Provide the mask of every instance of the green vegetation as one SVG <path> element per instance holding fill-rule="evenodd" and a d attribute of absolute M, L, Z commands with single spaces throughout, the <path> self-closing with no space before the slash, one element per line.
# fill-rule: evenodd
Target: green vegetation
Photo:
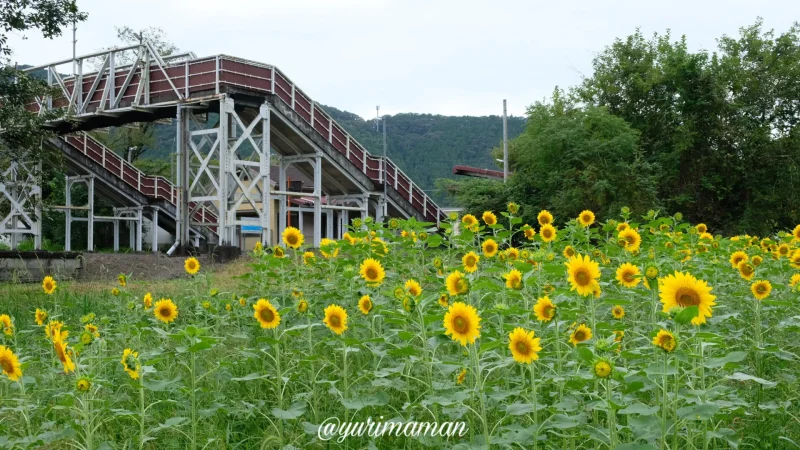
<path fill-rule="evenodd" d="M 283 235 L 286 247 L 254 249 L 247 270 L 215 273 L 188 258 L 184 279 L 145 283 L 122 276 L 104 285 L 44 280 L 41 286 L 8 286 L 0 308 L 0 448 L 253 449 L 284 448 L 487 448 L 564 449 L 788 449 L 800 441 L 800 423 L 797 419 L 800 312 L 800 226 L 767 239 L 714 236 L 674 216 L 635 216 L 626 208 L 606 221 L 596 221 L 588 210 L 577 220 L 562 220 L 552 242 L 530 234 L 517 215 L 505 211 L 476 218 L 452 216 L 440 234 L 426 234 L 431 224 L 395 220 L 387 225 L 355 221 L 346 238 L 312 252 L 296 228 Z M 366 434 L 323 441 L 317 431 L 322 423 L 365 421 L 465 422 L 466 434 L 448 438 Z M 458 221 L 462 233 L 451 233 Z"/>
<path fill-rule="evenodd" d="M 739 37 L 722 36 L 716 52 L 690 51 L 685 37 L 673 42 L 669 33 L 647 39 L 639 32 L 613 43 L 594 59 L 594 74 L 565 93 L 557 89 L 552 102 L 531 105 L 526 131 L 510 145 L 512 171 L 517 172 L 508 187 L 489 186 L 484 182 L 444 183 L 460 204 L 479 213 L 477 198 L 492 198 L 496 193 L 495 206 L 509 198 L 537 209 L 550 208 L 564 215 L 574 215 L 575 205 L 590 203 L 597 211 L 615 210 L 621 201 L 643 211 L 656 207 L 671 212 L 682 211 L 689 219 L 707 222 L 712 229 L 734 234 L 740 232 L 762 234 L 800 222 L 800 196 L 796 195 L 800 174 L 800 31 L 800 24 L 780 35 L 763 30 L 761 21 L 741 30 Z M 628 128 L 602 116 L 609 114 L 627 122 Z M 632 142 L 632 130 L 639 136 Z"/>

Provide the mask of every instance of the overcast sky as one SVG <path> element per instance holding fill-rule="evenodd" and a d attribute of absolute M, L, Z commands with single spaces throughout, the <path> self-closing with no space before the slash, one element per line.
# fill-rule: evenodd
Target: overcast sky
<path fill-rule="evenodd" d="M 278 66 L 315 100 L 371 118 L 375 116 L 375 106 L 380 104 L 382 113 L 414 112 L 453 115 L 489 115 L 502 113 L 502 98 L 509 99 L 509 114 L 522 115 L 527 105 L 549 96 L 555 86 L 576 85 L 583 75 L 591 75 L 591 58 L 618 37 L 628 36 L 639 26 L 647 35 L 671 29 L 674 36 L 686 35 L 692 48 L 713 50 L 721 34 L 736 35 L 740 27 L 753 24 L 758 16 L 764 17 L 765 27 L 784 33 L 800 15 L 800 0 L 734 0 L 608 1 L 564 0 L 556 1 L 494 0 L 235 0 L 78 0 L 79 8 L 90 16 L 78 29 L 78 54 L 117 44 L 114 26 L 126 25 L 139 29 L 151 26 L 161 28 L 180 49 L 204 56 L 222 53 Z M 31 32 L 26 41 L 19 35 L 12 35 L 9 43 L 19 64 L 40 64 L 72 57 L 71 32 L 50 42 Z"/>

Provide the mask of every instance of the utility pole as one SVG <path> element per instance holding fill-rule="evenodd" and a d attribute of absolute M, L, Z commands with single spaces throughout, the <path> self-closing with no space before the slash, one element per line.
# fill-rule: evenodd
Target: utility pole
<path fill-rule="evenodd" d="M 508 138 L 507 121 L 507 112 L 506 101 L 504 98 L 503 103 L 503 155 L 504 153 L 503 162 L 503 176 L 504 184 L 507 180 L 509 171 Z"/>
<path fill-rule="evenodd" d="M 73 30 L 72 28 L 73 33 L 72 48 L 73 52 L 72 57 L 73 55 L 73 76 L 77 76 L 76 57 L 76 45 L 77 41 L 76 36 L 77 24 L 75 20 L 73 20 Z"/>
<path fill-rule="evenodd" d="M 388 182 L 387 175 L 387 145 L 386 122 L 386 118 L 385 116 L 381 119 L 383 130 L 383 161 L 382 165 L 383 171 L 383 207 L 384 209 L 383 214 L 384 218 L 388 213 L 387 186 Z"/>

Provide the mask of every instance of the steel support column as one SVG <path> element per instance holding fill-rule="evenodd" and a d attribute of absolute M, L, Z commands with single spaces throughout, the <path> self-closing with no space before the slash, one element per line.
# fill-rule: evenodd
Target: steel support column
<path fill-rule="evenodd" d="M 322 156 L 318 154 L 315 159 L 314 166 L 314 203 L 313 244 L 315 248 L 319 247 L 321 239 L 321 225 L 322 173 Z"/>

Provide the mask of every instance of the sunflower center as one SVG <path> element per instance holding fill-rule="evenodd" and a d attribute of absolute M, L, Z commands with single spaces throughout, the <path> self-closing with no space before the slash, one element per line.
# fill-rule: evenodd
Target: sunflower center
<path fill-rule="evenodd" d="M 623 273 L 622 277 L 624 281 L 630 283 L 635 281 L 633 274 L 633 273 L 628 271 Z"/>
<path fill-rule="evenodd" d="M 756 290 L 759 294 L 762 294 L 766 292 L 766 286 L 762 285 L 757 285 Z"/>
<path fill-rule="evenodd" d="M 545 238 L 549 239 L 552 235 L 550 230 L 544 230 L 542 233 Z"/>
<path fill-rule="evenodd" d="M 586 269 L 580 269 L 576 272 L 574 277 L 578 285 L 583 286 L 584 286 L 588 285 L 591 279 L 590 275 L 584 270 Z"/>
<path fill-rule="evenodd" d="M 547 305 L 543 309 L 543 315 L 547 318 L 551 318 L 553 317 L 555 312 L 555 308 L 552 306 Z"/>
<path fill-rule="evenodd" d="M 469 320 L 462 316 L 457 316 L 452 322 L 454 330 L 460 334 L 466 334 L 469 329 Z"/>
<path fill-rule="evenodd" d="M 171 315 L 171 312 L 169 308 L 167 307 L 163 307 L 159 310 L 159 314 L 163 317 L 167 317 Z"/>
<path fill-rule="evenodd" d="M 297 237 L 293 235 L 289 235 L 288 237 L 287 235 L 287 242 L 291 245 L 295 245 L 297 242 Z"/>
<path fill-rule="evenodd" d="M 584 341 L 586 337 L 585 331 L 579 330 L 575 332 L 574 337 L 576 341 Z"/>
<path fill-rule="evenodd" d="M 697 291 L 693 289 L 685 287 L 680 287 L 677 291 L 675 295 L 676 302 L 682 307 L 694 306 L 700 304 L 700 297 Z"/>
<path fill-rule="evenodd" d="M 10 374 L 14 372 L 14 368 L 12 363 L 10 359 L 6 358 L 2 358 L 4 359 L 0 359 L 0 365 L 5 373 Z"/>
<path fill-rule="evenodd" d="M 45 285 L 45 289 L 47 290 L 51 290 L 52 288 L 52 283 L 50 282 L 46 282 Z"/>
<path fill-rule="evenodd" d="M 573 249 L 572 248 L 568 248 L 566 251 L 566 254 L 570 257 L 574 256 L 575 253 Z"/>
<path fill-rule="evenodd" d="M 475 265 L 476 261 L 475 262 L 475 257 L 470 255 L 471 256 L 468 256 L 466 260 L 467 266 L 471 266 Z"/>
<path fill-rule="evenodd" d="M 589 215 L 583 215 L 582 217 L 582 221 L 585 222 L 589 222 L 591 219 Z"/>
<path fill-rule="evenodd" d="M 368 279 L 376 279 L 377 277 L 377 271 L 375 268 L 371 267 L 370 267 L 366 269 L 365 273 Z"/>
<path fill-rule="evenodd" d="M 337 315 L 333 315 L 329 317 L 329 323 L 330 323 L 332 327 L 339 327 L 341 324 L 341 320 L 339 316 Z"/>
<path fill-rule="evenodd" d="M 526 342 L 520 341 L 518 341 L 515 346 L 518 352 L 525 355 L 529 354 L 530 349 Z"/>
<path fill-rule="evenodd" d="M 270 308 L 266 308 L 261 311 L 260 315 L 262 319 L 266 322 L 271 322 L 273 321 L 275 316 L 271 309 Z"/>
<path fill-rule="evenodd" d="M 632 245 L 635 243 L 635 239 L 633 235 L 626 235 L 624 239 L 628 245 Z"/>

